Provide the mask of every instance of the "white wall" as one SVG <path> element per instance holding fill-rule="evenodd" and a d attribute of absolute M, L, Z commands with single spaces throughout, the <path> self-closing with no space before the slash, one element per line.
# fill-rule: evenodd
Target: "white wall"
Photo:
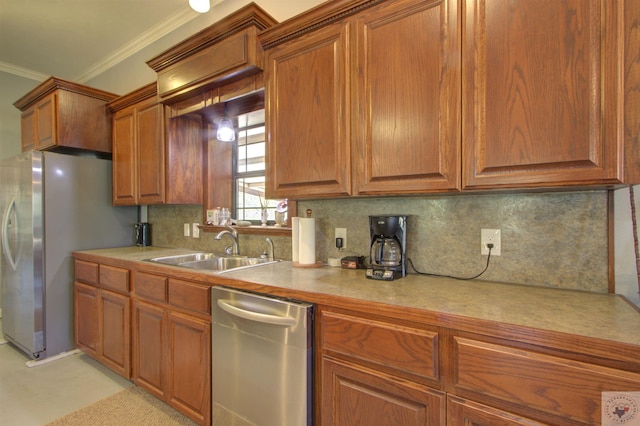
<path fill-rule="evenodd" d="M 20 111 L 13 106 L 13 102 L 19 99 L 39 84 L 39 82 L 26 78 L 13 75 L 13 74 L 4 73 L 3 77 L 0 82 L 0 158 L 7 158 L 21 153 L 20 124 Z"/>

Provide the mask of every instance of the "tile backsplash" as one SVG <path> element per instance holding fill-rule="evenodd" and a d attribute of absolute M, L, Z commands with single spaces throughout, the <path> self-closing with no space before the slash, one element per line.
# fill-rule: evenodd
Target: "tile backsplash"
<path fill-rule="evenodd" d="M 608 291 L 607 230 L 607 191 L 601 191 L 441 196 L 339 199 L 304 201 L 298 203 L 299 213 L 311 208 L 316 219 L 316 258 L 325 261 L 330 257 L 342 257 L 348 255 L 367 255 L 369 246 L 368 215 L 408 215 L 407 255 L 417 270 L 423 272 L 466 277 L 479 273 L 486 265 L 487 257 L 480 254 L 480 230 L 484 228 L 500 229 L 502 236 L 502 255 L 491 257 L 489 268 L 480 279 L 529 285 L 603 292 Z M 230 243 L 225 239 L 216 242 L 212 233 L 202 233 L 199 239 L 183 236 L 183 223 L 201 222 L 202 210 L 200 206 L 149 206 L 149 220 L 152 224 L 152 240 L 154 245 L 220 251 Z M 240 235 L 240 253 L 259 256 L 265 249 L 264 236 Z M 291 243 L 288 237 L 273 237 L 276 258 L 291 259 Z M 348 251 L 338 251 L 334 245 L 334 231 L 336 227 L 347 228 Z"/>

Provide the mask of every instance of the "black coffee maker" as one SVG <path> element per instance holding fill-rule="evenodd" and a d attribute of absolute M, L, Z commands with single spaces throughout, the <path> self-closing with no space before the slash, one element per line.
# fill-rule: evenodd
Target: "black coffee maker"
<path fill-rule="evenodd" d="M 369 216 L 371 241 L 369 262 L 366 272 L 366 277 L 371 279 L 386 280 L 392 280 L 406 276 L 406 228 L 407 216 Z"/>

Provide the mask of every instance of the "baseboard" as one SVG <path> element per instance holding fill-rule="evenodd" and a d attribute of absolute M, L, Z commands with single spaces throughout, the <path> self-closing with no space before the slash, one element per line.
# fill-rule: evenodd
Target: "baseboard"
<path fill-rule="evenodd" d="M 30 360 L 25 363 L 27 367 L 31 368 L 35 367 L 55 361 L 63 358 L 81 353 L 80 349 L 74 349 L 69 351 L 60 353 L 56 355 L 49 357 L 42 360 Z"/>

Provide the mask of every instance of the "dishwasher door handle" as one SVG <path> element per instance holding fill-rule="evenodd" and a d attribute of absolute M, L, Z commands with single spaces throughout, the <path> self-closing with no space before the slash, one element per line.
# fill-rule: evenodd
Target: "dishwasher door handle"
<path fill-rule="evenodd" d="M 284 326 L 292 326 L 296 324 L 296 319 L 288 316 L 280 316 L 260 313 L 243 309 L 235 306 L 230 303 L 230 300 L 223 300 L 221 299 L 216 302 L 221 309 L 230 314 L 241 318 L 259 322 L 273 325 Z"/>

